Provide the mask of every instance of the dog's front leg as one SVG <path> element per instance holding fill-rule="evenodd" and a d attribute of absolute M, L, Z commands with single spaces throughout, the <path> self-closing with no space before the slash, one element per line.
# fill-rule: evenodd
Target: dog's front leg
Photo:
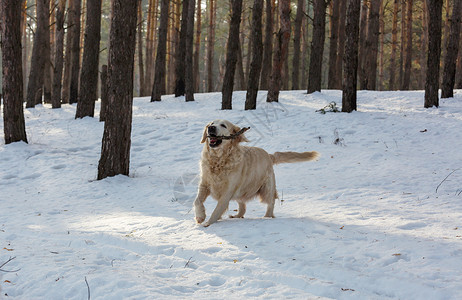
<path fill-rule="evenodd" d="M 200 185 L 199 183 L 198 193 L 196 198 L 194 202 L 195 216 L 196 221 L 197 223 L 201 223 L 205 220 L 206 216 L 205 211 L 204 202 L 209 195 L 210 194 L 210 190 L 209 189 L 205 184 L 201 183 Z"/>
<path fill-rule="evenodd" d="M 207 227 L 214 223 L 221 218 L 228 208 L 230 200 L 231 200 L 231 196 L 224 196 L 219 199 L 217 205 L 211 215 L 210 219 L 205 223 L 204 224 L 205 227 Z"/>

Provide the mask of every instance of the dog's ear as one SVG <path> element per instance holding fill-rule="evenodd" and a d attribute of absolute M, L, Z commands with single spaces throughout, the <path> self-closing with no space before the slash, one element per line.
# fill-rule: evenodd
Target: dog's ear
<path fill-rule="evenodd" d="M 251 142 L 245 137 L 244 133 L 243 133 L 239 135 L 235 140 L 237 143 L 246 142 Z M 232 131 L 233 135 L 234 134 L 238 133 L 241 129 L 241 128 L 235 125 L 234 124 Z"/>
<path fill-rule="evenodd" d="M 207 138 L 208 128 L 209 124 L 207 124 L 204 129 L 202 138 L 200 143 L 205 143 L 205 142 Z"/>

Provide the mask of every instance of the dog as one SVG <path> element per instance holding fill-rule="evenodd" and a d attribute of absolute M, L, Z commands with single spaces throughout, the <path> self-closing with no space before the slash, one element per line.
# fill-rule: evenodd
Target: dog
<path fill-rule="evenodd" d="M 275 180 L 273 165 L 281 163 L 290 163 L 317 160 L 319 156 L 319 152 L 277 152 L 270 154 L 260 148 L 239 145 L 243 142 L 249 142 L 244 133 L 248 128 L 241 128 L 226 120 L 216 120 L 206 125 L 200 142 L 205 144 L 201 155 L 200 166 L 201 170 L 197 196 L 194 202 L 195 218 L 196 222 L 206 227 L 218 221 L 227 210 L 231 200 L 236 200 L 239 206 L 238 213 L 230 218 L 243 218 L 246 211 L 246 202 L 258 196 L 261 202 L 267 205 L 265 217 L 274 218 L 273 212 L 275 201 L 278 197 Z M 218 202 L 208 221 L 204 223 L 206 216 L 204 202 L 208 196 L 212 196 Z"/>

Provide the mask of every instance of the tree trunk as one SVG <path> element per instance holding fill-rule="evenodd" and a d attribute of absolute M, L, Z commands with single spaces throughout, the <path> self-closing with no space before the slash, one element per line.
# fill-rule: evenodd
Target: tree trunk
<path fill-rule="evenodd" d="M 371 0 L 363 0 L 362 2 L 360 16 L 360 24 L 359 47 L 359 68 L 358 73 L 360 85 L 365 80 L 366 74 L 365 64 L 366 56 L 366 45 L 367 33 L 368 23 L 369 5 Z"/>
<path fill-rule="evenodd" d="M 330 4 L 332 8 L 331 9 L 332 12 L 330 20 L 330 31 L 329 52 L 329 56 L 328 79 L 328 89 L 334 89 L 338 80 L 336 76 L 339 76 L 336 69 L 336 65 L 338 50 L 338 33 L 340 10 L 340 0 L 333 0 Z"/>
<path fill-rule="evenodd" d="M 309 70 L 308 87 L 307 92 L 312 93 L 316 91 L 321 91 L 322 75 L 322 66 L 324 46 L 325 36 L 325 24 L 326 4 L 326 0 L 315 0 L 313 27 L 313 37 L 311 46 L 310 65 Z"/>
<path fill-rule="evenodd" d="M 406 45 L 404 57 L 404 69 L 403 80 L 401 90 L 409 90 L 410 86 L 410 79 L 412 63 L 412 12 L 413 0 L 407 0 L 406 23 L 407 28 L 406 29 Z"/>
<path fill-rule="evenodd" d="M 246 98 L 245 106 L 245 110 L 256 109 L 256 99 L 257 99 L 260 76 L 262 65 L 262 55 L 263 51 L 262 36 L 262 16 L 260 12 L 263 11 L 263 0 L 254 0 L 254 4 L 252 10 L 252 24 L 251 28 L 252 50 L 252 58 L 248 80 Z"/>
<path fill-rule="evenodd" d="M 274 9 L 273 0 L 266 0 L 266 11 L 265 34 L 265 38 L 263 47 L 263 56 L 260 87 L 263 90 L 268 90 L 268 86 L 272 67 L 273 37 L 273 19 L 274 19 L 273 15 Z"/>
<path fill-rule="evenodd" d="M 195 44 L 193 66 L 195 76 L 194 77 L 194 90 L 199 93 L 200 83 L 200 71 L 199 67 L 201 40 L 201 29 L 202 23 L 201 19 L 202 13 L 201 4 L 201 0 L 197 0 L 196 17 L 196 27 Z"/>
<path fill-rule="evenodd" d="M 61 95 L 63 67 L 63 61 L 64 39 L 64 16 L 66 5 L 66 0 L 59 0 L 56 12 L 56 19 L 55 42 L 55 56 L 53 74 L 52 96 L 51 98 L 52 108 L 61 108 Z"/>
<path fill-rule="evenodd" d="M 299 76 L 301 63 L 300 62 L 301 28 L 302 23 L 303 19 L 304 9 L 305 0 L 298 0 L 297 5 L 297 9 L 296 16 L 294 24 L 294 48 L 293 52 L 292 71 L 292 90 L 300 90 L 300 80 Z M 261 7 L 261 12 L 263 9 Z"/>
<path fill-rule="evenodd" d="M 236 87 L 237 85 L 237 90 L 246 90 L 246 85 L 244 69 L 243 55 L 243 51 L 242 47 L 244 39 L 240 39 L 239 41 L 239 45 L 237 55 L 236 72 L 235 77 L 236 75 L 237 82 Z"/>
<path fill-rule="evenodd" d="M 428 40 L 428 13 L 427 4 L 426 6 L 427 1 L 423 1 L 422 4 L 422 31 L 420 43 L 421 48 L 420 51 L 420 65 L 421 71 L 420 69 L 419 87 L 420 89 L 424 89 L 425 85 L 426 67 L 426 59 Z"/>
<path fill-rule="evenodd" d="M 389 71 L 390 75 L 389 82 L 389 90 L 395 90 L 396 58 L 397 44 L 398 22 L 399 0 L 394 0 L 393 9 L 392 33 L 391 54 Z"/>
<path fill-rule="evenodd" d="M 450 31 L 448 43 L 447 45 L 446 56 L 444 60 L 444 66 L 442 88 L 442 93 L 441 98 L 449 98 L 454 96 L 453 89 L 454 89 L 456 69 L 456 64 L 454 63 L 457 59 L 458 54 L 459 50 L 460 34 L 460 26 L 462 19 L 461 20 L 462 1 L 455 1 L 454 3 L 452 17 L 450 27 Z"/>
<path fill-rule="evenodd" d="M 402 0 L 401 5 L 401 38 L 400 53 L 399 68 L 399 72 L 398 87 L 401 88 L 402 86 L 404 74 L 404 64 L 405 44 L 406 31 L 405 20 L 405 6 L 406 2 Z"/>
<path fill-rule="evenodd" d="M 168 28 L 169 2 L 169 0 L 161 0 L 161 7 L 159 29 L 159 33 L 155 66 L 154 78 L 154 82 L 152 90 L 151 102 L 157 101 L 161 101 L 161 95 L 165 93 L 165 81 L 166 59 L 167 34 Z"/>
<path fill-rule="evenodd" d="M 101 24 L 101 8 L 102 0 L 87 0 L 87 10 L 86 14 L 87 16 L 85 28 L 85 39 L 81 73 L 80 76 L 80 84 L 79 97 L 76 112 L 76 118 L 82 118 L 87 116 L 92 117 L 94 116 L 95 101 L 97 100 L 98 67 L 99 59 L 99 51 Z"/>
<path fill-rule="evenodd" d="M 29 108 L 33 107 L 37 104 L 42 103 L 43 84 L 45 61 L 46 35 L 48 31 L 48 16 L 49 0 L 37 0 L 36 3 L 37 25 L 32 53 L 31 64 L 31 68 L 29 78 L 29 82 L 27 90 L 27 102 L 26 107 Z"/>
<path fill-rule="evenodd" d="M 232 6 L 230 25 L 228 40 L 227 44 L 226 65 L 226 69 L 224 78 L 223 82 L 222 93 L 222 109 L 232 109 L 232 97 L 234 81 L 235 69 L 236 69 L 237 57 L 239 49 L 239 31 L 241 18 L 242 6 L 242 0 L 231 0 Z"/>
<path fill-rule="evenodd" d="M 138 26 L 137 30 L 138 50 L 138 58 L 139 80 L 139 96 L 142 97 L 146 95 L 145 86 L 144 60 L 143 55 L 143 23 L 142 4 L 142 0 L 137 0 L 141 3 L 138 3 Z"/>
<path fill-rule="evenodd" d="M 339 29 L 338 38 L 338 53 L 336 63 L 336 71 L 337 75 L 336 78 L 337 80 L 334 87 L 336 89 L 342 89 L 343 71 L 343 61 L 345 46 L 345 38 L 346 34 L 345 27 L 346 12 L 347 6 L 346 0 L 340 0 L 340 13 L 338 31 Z"/>
<path fill-rule="evenodd" d="M 106 120 L 106 116 L 108 100 L 108 86 L 107 77 L 108 69 L 107 65 L 102 65 L 101 75 L 100 80 L 101 78 L 101 97 L 100 118 L 100 122 L 104 122 Z"/>
<path fill-rule="evenodd" d="M 15 0 L 1 0 L 1 31 L 2 41 L 1 45 L 2 57 L 2 80 L 3 102 L 3 119 L 5 144 L 21 141 L 27 142 L 23 109 L 23 85 L 22 62 L 21 39 L 21 14 L 22 2 Z"/>
<path fill-rule="evenodd" d="M 345 53 L 344 60 L 344 74 L 342 100 L 342 112 L 351 112 L 357 109 L 356 99 L 357 97 L 357 80 L 358 58 L 359 23 L 360 17 L 360 8 L 361 0 L 348 0 L 346 31 Z"/>
<path fill-rule="evenodd" d="M 185 62 L 186 48 L 187 30 L 188 24 L 187 20 L 188 18 L 189 0 L 183 0 L 182 5 L 183 5 L 182 10 L 181 28 L 180 33 L 179 44 L 175 60 L 175 97 L 177 97 L 185 95 Z"/>
<path fill-rule="evenodd" d="M 365 51 L 364 69 L 365 75 L 362 79 L 360 86 L 361 89 L 376 90 L 377 66 L 378 47 L 379 39 L 379 33 L 380 35 L 379 26 L 380 6 L 382 5 L 381 0 L 371 0 L 371 6 L 369 10 L 367 35 L 365 45 L 364 47 Z"/>
<path fill-rule="evenodd" d="M 111 5 L 112 9 L 109 47 L 108 88 L 108 104 L 102 144 L 101 156 L 98 167 L 98 180 L 111 176 L 120 174 L 129 176 L 129 167 L 131 135 L 133 92 L 133 79 L 137 16 L 137 7 L 138 1 L 113 0 Z"/>
<path fill-rule="evenodd" d="M 67 25 L 66 43 L 64 61 L 64 70 L 62 82 L 62 93 L 61 97 L 62 99 L 62 103 L 69 103 L 70 89 L 71 64 L 71 54 L 72 50 L 71 46 L 73 38 L 72 35 L 75 33 L 71 29 L 73 26 L 72 22 L 75 20 L 71 17 L 74 4 L 74 0 L 69 0 L 68 8 Z"/>
<path fill-rule="evenodd" d="M 279 2 L 280 20 L 280 26 L 277 38 L 276 51 L 274 55 L 273 62 L 273 68 L 271 76 L 271 82 L 268 91 L 267 98 L 267 102 L 278 102 L 280 88 L 281 86 L 281 72 L 283 67 L 286 60 L 287 54 L 290 38 L 290 0 L 282 0 Z"/>
<path fill-rule="evenodd" d="M 51 103 L 51 92 L 52 78 L 51 49 L 50 32 L 51 34 L 50 27 L 54 25 L 50 25 L 50 1 L 48 1 L 48 6 L 46 12 L 47 23 L 44 46 L 45 45 L 43 54 L 44 58 L 43 83 L 43 103 Z"/>
<path fill-rule="evenodd" d="M 209 20 L 207 40 L 207 57 L 206 61 L 207 69 L 207 92 L 214 92 L 214 77 L 213 73 L 214 57 L 215 32 L 216 8 L 216 0 L 209 0 L 208 11 L 209 9 Z"/>
<path fill-rule="evenodd" d="M 195 0 L 189 0 L 188 5 L 189 5 L 188 9 L 187 22 L 186 36 L 185 55 L 185 102 L 194 101 L 194 84 L 195 86 L 194 80 L 193 59 L 194 37 L 194 27 L 195 5 Z"/>
<path fill-rule="evenodd" d="M 70 104 L 77 103 L 78 99 L 79 74 L 80 68 L 80 34 L 81 22 L 80 18 L 81 14 L 81 0 L 73 0 L 74 5 L 73 9 L 69 12 L 69 16 L 73 19 L 72 24 L 71 30 L 73 31 L 72 35 L 71 46 L 71 58 L 70 79 L 69 102 Z"/>
<path fill-rule="evenodd" d="M 427 68 L 425 88 L 425 96 L 424 107 L 427 108 L 435 106 L 439 106 L 438 92 L 439 86 L 439 68 L 441 49 L 442 4 L 442 0 L 430 0 L 426 3 L 428 4 L 429 18 L 429 38 L 428 49 Z"/>

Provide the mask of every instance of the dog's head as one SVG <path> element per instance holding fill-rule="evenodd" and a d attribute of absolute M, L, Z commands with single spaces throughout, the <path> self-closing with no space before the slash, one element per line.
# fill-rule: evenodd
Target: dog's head
<path fill-rule="evenodd" d="M 219 148 L 225 145 L 230 144 L 230 145 L 237 144 L 241 142 L 250 142 L 242 133 L 235 137 L 231 139 L 223 139 L 219 137 L 229 137 L 239 132 L 241 128 L 237 126 L 226 120 L 216 120 L 206 125 L 204 130 L 201 143 L 209 142 L 207 144 L 210 148 L 214 149 Z"/>

